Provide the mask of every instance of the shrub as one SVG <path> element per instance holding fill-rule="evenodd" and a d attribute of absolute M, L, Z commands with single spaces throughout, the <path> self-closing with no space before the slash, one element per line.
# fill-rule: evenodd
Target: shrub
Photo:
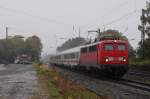
<path fill-rule="evenodd" d="M 138 60 L 131 61 L 129 64 L 131 68 L 134 68 L 143 70 L 150 71 L 150 60 L 144 60 L 136 59 Z"/>

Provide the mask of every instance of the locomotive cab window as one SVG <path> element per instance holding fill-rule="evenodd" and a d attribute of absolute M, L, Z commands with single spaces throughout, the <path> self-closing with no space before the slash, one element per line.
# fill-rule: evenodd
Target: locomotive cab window
<path fill-rule="evenodd" d="M 125 50 L 125 44 L 119 44 L 118 46 L 118 50 L 123 51 Z"/>
<path fill-rule="evenodd" d="M 105 50 L 110 51 L 114 50 L 113 44 L 105 44 L 104 47 Z"/>

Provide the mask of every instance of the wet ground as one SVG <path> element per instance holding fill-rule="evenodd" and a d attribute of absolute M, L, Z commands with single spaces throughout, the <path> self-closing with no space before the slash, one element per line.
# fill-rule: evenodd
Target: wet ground
<path fill-rule="evenodd" d="M 6 65 L 0 64 L 0 99 L 47 99 L 47 98 L 44 92 L 40 87 L 40 83 L 39 85 L 37 77 L 36 73 L 33 68 L 32 65 L 26 65 L 14 64 Z"/>

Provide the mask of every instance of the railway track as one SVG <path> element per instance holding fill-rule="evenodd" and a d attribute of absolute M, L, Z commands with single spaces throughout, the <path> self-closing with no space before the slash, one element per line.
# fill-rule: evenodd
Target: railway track
<path fill-rule="evenodd" d="M 137 89 L 139 89 L 145 91 L 150 92 L 150 84 L 148 84 L 146 83 L 133 80 L 123 79 L 119 79 L 119 80 L 107 78 L 108 77 L 99 76 L 96 74 L 91 74 L 87 72 L 80 71 L 69 69 L 63 68 L 61 68 L 72 72 L 79 73 L 80 75 L 84 75 L 87 76 L 91 78 L 93 78 L 97 80 L 99 80 L 106 81 L 112 83 L 110 82 L 115 83 L 122 85 L 130 87 Z M 95 92 L 96 93 L 99 93 L 97 92 L 96 92 L 94 88 L 92 87 L 88 88 L 88 89 Z"/>
<path fill-rule="evenodd" d="M 140 72 L 132 71 L 127 74 L 131 75 L 140 76 L 150 78 L 150 73 L 144 72 Z"/>
<path fill-rule="evenodd" d="M 121 84 L 132 87 L 138 89 L 150 92 L 150 84 L 147 84 L 145 83 L 132 80 L 123 79 L 119 79 L 121 80 L 117 81 L 117 83 Z"/>

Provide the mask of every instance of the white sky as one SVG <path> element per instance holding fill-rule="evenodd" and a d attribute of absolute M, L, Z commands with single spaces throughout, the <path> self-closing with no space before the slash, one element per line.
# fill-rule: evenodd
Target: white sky
<path fill-rule="evenodd" d="M 56 46 L 60 46 L 65 40 L 58 38 L 69 38 L 78 36 L 78 30 L 80 26 L 81 32 L 81 36 L 86 37 L 87 37 L 87 31 L 90 30 L 95 30 L 100 27 L 102 31 L 105 27 L 105 29 L 114 29 L 118 30 L 128 37 L 128 39 L 134 39 L 132 38 L 136 39 L 130 42 L 135 49 L 137 46 L 137 44 L 140 39 L 140 32 L 137 28 L 140 23 L 140 17 L 141 13 L 140 9 L 144 8 L 145 6 L 145 2 L 149 0 L 0 0 L 0 38 L 4 38 L 5 36 L 5 27 L 8 26 L 9 28 L 9 35 L 13 36 L 14 35 L 22 35 L 26 37 L 30 36 L 34 34 L 40 37 L 44 46 L 43 51 L 45 53 L 53 53 L 55 50 Z M 73 33 L 73 26 L 75 27 L 75 31 Z M 108 24 L 110 25 L 105 25 Z"/>

